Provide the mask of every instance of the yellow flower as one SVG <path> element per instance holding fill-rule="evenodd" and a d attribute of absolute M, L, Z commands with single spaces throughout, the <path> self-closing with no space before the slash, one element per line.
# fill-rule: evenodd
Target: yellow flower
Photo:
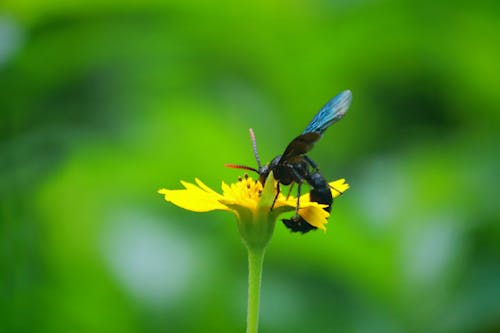
<path fill-rule="evenodd" d="M 195 179 L 196 184 L 181 181 L 184 189 L 176 190 L 160 189 L 157 193 L 164 194 L 165 200 L 185 209 L 197 212 L 206 212 L 214 210 L 224 210 L 233 212 L 240 222 L 244 220 L 256 222 L 266 220 L 273 223 L 272 228 L 278 215 L 288 211 L 294 211 L 298 200 L 291 195 L 288 199 L 280 193 L 271 211 L 271 206 L 276 192 L 274 178 L 271 172 L 264 187 L 258 180 L 254 180 L 246 175 L 237 182 L 230 185 L 222 182 L 222 194 L 217 193 L 198 179 Z M 325 205 L 310 201 L 309 194 L 307 193 L 300 197 L 299 215 L 310 224 L 315 227 L 326 231 L 326 226 L 329 213 L 324 210 Z M 328 184 L 332 187 L 332 197 L 336 197 L 349 188 L 344 179 L 339 179 Z"/>

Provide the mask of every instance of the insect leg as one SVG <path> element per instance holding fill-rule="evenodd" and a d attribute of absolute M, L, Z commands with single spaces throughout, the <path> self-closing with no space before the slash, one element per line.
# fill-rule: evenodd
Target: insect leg
<path fill-rule="evenodd" d="M 306 155 L 303 155 L 304 159 L 309 163 L 316 173 L 317 172 L 319 171 L 319 170 L 315 162 L 310 158 Z"/>
<path fill-rule="evenodd" d="M 276 201 L 280 192 L 280 183 L 281 182 L 277 181 L 277 191 L 272 204 L 270 210 L 272 211 L 274 207 Z"/>
<path fill-rule="evenodd" d="M 296 177 L 298 186 L 297 197 L 297 203 L 296 208 L 295 217 L 298 217 L 298 211 L 300 207 L 300 203 L 301 187 L 303 179 L 303 177 L 292 167 L 294 166 L 290 166 L 290 170 L 294 175 Z"/>
<path fill-rule="evenodd" d="M 295 212 L 295 218 L 298 218 L 299 216 L 298 212 L 299 210 L 300 204 L 300 200 L 301 190 L 302 182 L 300 182 L 299 184 L 298 182 L 297 198 L 297 202 Z"/>
<path fill-rule="evenodd" d="M 289 189 L 286 199 L 288 200 L 292 190 L 295 183 L 292 183 L 289 188 Z"/>

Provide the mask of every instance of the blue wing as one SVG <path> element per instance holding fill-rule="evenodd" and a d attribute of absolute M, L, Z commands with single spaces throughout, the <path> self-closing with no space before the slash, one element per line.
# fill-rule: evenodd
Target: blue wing
<path fill-rule="evenodd" d="M 331 125 L 339 120 L 344 116 L 348 109 L 351 103 L 352 98 L 352 94 L 350 90 L 347 90 L 340 93 L 330 100 L 315 116 L 305 129 L 302 134 L 310 133 L 313 132 L 321 134 Z"/>
<path fill-rule="evenodd" d="M 306 128 L 303 133 L 290 142 L 282 155 L 279 163 L 292 157 L 305 154 L 311 150 L 316 142 L 320 139 L 324 131 L 331 125 L 342 118 L 348 110 L 352 99 L 352 95 L 350 91 L 346 90 L 337 95 L 326 104 L 315 116 Z"/>

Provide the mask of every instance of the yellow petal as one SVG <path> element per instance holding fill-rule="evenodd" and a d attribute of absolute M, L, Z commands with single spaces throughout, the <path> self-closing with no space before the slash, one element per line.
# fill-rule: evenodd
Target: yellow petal
<path fill-rule="evenodd" d="M 200 179 L 196 178 L 195 179 L 195 180 L 198 186 L 205 191 L 209 193 L 211 193 L 222 197 L 223 196 L 213 190 L 203 183 Z"/>
<path fill-rule="evenodd" d="M 181 190 L 174 190 L 160 189 L 157 193 L 163 194 L 166 201 L 168 201 L 182 208 L 197 212 L 205 212 L 215 210 L 229 210 L 229 208 L 218 201 L 222 196 L 213 191 L 209 192 L 205 191 L 205 190 L 190 183 L 184 182 L 180 182 L 184 185 L 185 189 Z"/>
<path fill-rule="evenodd" d="M 234 199 L 234 194 L 232 192 L 231 187 L 224 182 L 223 181 L 221 187 L 223 192 L 223 196 L 227 199 L 229 198 Z"/>
<path fill-rule="evenodd" d="M 317 207 L 307 207 L 299 209 L 299 215 L 310 224 L 315 227 L 324 231 L 326 231 L 326 226 L 325 226 L 328 222 L 329 213 L 322 209 Z"/>
<path fill-rule="evenodd" d="M 335 198 L 339 196 L 345 192 L 350 187 L 349 184 L 345 183 L 345 179 L 340 179 L 329 183 L 329 185 L 330 185 L 333 198 Z"/>

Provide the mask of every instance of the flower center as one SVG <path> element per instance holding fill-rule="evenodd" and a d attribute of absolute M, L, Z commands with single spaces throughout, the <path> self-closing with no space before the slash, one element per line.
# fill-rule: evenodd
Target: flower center
<path fill-rule="evenodd" d="M 234 193 L 238 193 L 241 197 L 241 199 L 249 199 L 257 201 L 259 200 L 262 194 L 263 187 L 261 183 L 257 180 L 252 179 L 246 173 L 243 178 L 239 177 L 237 183 L 231 184 L 231 186 L 233 189 Z"/>

